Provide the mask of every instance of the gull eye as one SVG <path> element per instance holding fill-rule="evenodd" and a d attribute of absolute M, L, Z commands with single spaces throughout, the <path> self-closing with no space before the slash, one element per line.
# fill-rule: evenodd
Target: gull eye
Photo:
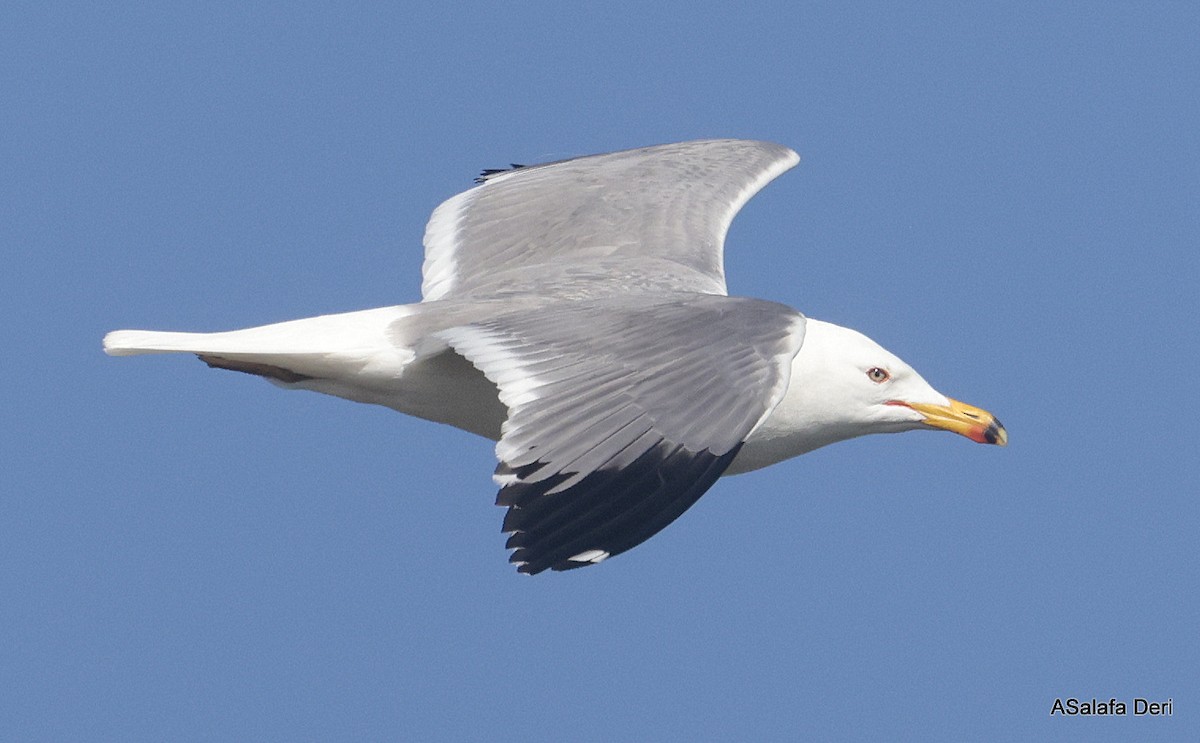
<path fill-rule="evenodd" d="M 869 379 L 873 382 L 881 384 L 889 380 L 891 376 L 886 370 L 879 367 L 871 367 L 866 373 Z"/>

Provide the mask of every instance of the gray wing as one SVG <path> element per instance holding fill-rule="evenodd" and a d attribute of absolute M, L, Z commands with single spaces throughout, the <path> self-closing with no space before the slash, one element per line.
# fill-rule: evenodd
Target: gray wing
<path fill-rule="evenodd" d="M 778 144 L 737 140 L 705 140 L 657 146 L 485 173 L 482 184 L 446 201 L 435 210 L 426 228 L 422 292 L 424 301 L 454 298 L 480 298 L 517 293 L 566 296 L 591 296 L 629 288 L 726 294 L 722 247 L 730 223 L 745 202 L 770 181 L 800 161 L 795 152 Z"/>
<path fill-rule="evenodd" d="M 773 410 L 786 391 L 792 361 L 803 339 L 804 317 L 789 308 L 766 301 L 708 295 L 686 295 L 664 299 L 630 298 L 564 302 L 530 313 L 507 315 L 438 333 L 496 384 L 509 413 L 497 446 L 498 505 L 509 507 L 504 523 L 512 560 L 525 573 L 569 569 L 595 563 L 636 546 L 677 518 L 711 486 L 736 455 L 744 440 Z"/>

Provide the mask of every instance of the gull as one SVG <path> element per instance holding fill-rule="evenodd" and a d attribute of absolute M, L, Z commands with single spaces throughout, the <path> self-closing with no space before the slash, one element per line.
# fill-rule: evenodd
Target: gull
<path fill-rule="evenodd" d="M 118 330 L 104 337 L 104 350 L 111 355 L 193 352 L 209 366 L 257 375 L 285 388 L 315 391 L 443 423 L 495 441 L 497 504 L 507 508 L 503 523 L 511 562 L 528 575 L 594 565 L 646 541 L 684 513 L 722 476 L 760 469 L 832 443 L 868 434 L 932 428 L 954 432 L 980 443 L 1005 445 L 1007 432 L 991 413 L 941 395 L 906 363 L 856 330 L 810 318 L 775 301 L 728 296 L 723 267 L 724 240 L 731 221 L 753 194 L 800 161 L 794 150 L 772 143 L 728 139 L 683 142 L 484 172 L 474 187 L 438 205 L 426 226 L 421 302 L 213 333 Z"/>

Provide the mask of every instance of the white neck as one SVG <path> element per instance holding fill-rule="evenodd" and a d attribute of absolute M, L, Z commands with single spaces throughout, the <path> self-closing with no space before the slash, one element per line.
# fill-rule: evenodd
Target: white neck
<path fill-rule="evenodd" d="M 832 356 L 827 350 L 845 332 L 854 332 L 833 324 L 807 318 L 804 341 L 791 366 L 791 378 L 784 398 L 766 420 L 751 435 L 725 474 L 735 474 L 765 467 L 833 443 L 869 433 L 869 429 L 845 419 L 845 411 L 834 396 L 813 381 L 825 378 L 827 362 Z"/>

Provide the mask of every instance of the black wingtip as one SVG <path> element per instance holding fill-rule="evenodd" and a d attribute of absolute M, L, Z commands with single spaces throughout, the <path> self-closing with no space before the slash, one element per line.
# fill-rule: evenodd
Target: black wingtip
<path fill-rule="evenodd" d="M 691 506 L 712 485 L 736 455 L 741 445 L 719 456 L 706 450 L 695 452 L 662 441 L 622 469 L 594 471 L 563 492 L 550 493 L 558 483 L 563 473 L 532 483 L 513 482 L 502 489 L 498 502 L 510 504 L 502 529 L 511 532 L 504 547 L 514 550 L 509 557 L 521 573 L 536 574 L 546 570 L 565 571 L 593 565 L 633 548 L 666 527 Z M 505 491 L 515 491 L 520 497 L 506 497 Z"/>
<path fill-rule="evenodd" d="M 480 175 L 473 179 L 476 184 L 482 184 L 491 178 L 499 174 L 510 172 L 527 167 L 525 164 L 511 163 L 509 167 L 505 168 L 487 169 L 482 169 Z"/>

